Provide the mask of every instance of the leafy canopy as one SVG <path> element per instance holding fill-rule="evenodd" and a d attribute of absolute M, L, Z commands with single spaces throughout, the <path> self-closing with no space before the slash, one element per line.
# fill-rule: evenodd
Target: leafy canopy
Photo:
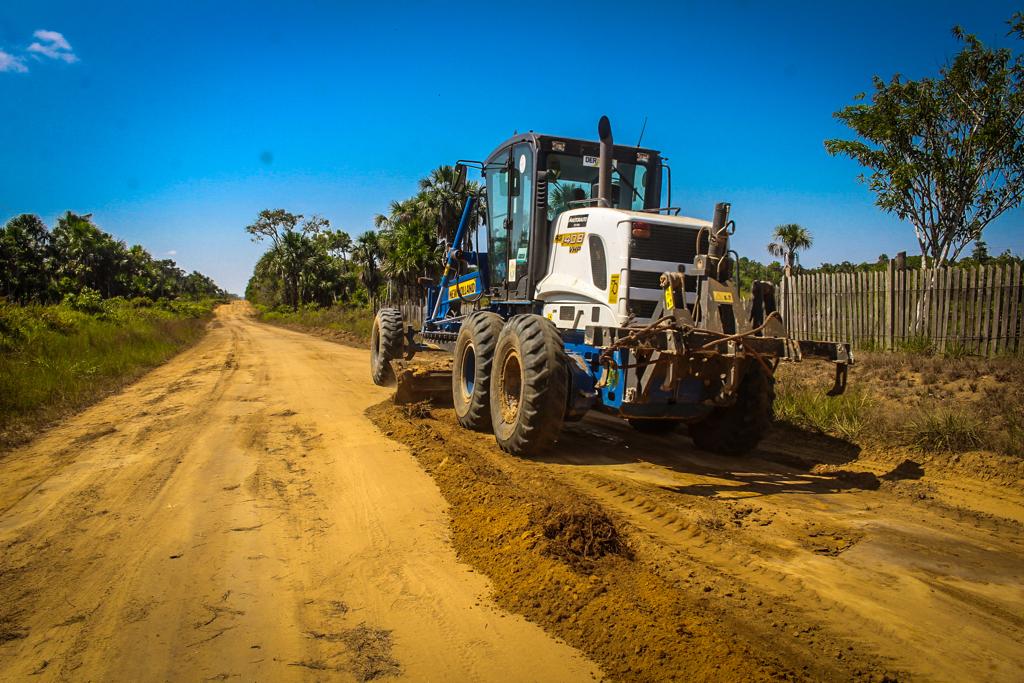
<path fill-rule="evenodd" d="M 871 102 L 849 105 L 833 115 L 856 132 L 857 140 L 827 139 L 824 146 L 829 154 L 846 156 L 860 162 L 869 173 L 860 177 L 877 196 L 876 203 L 882 209 L 912 223 L 926 267 L 955 260 L 968 244 L 981 238 L 984 228 L 1006 211 L 1019 205 L 1024 197 L 1024 91 L 1024 59 L 1007 49 L 989 49 L 978 39 L 955 26 L 953 35 L 964 44 L 962 50 L 935 77 L 904 81 L 898 73 L 887 82 L 875 75 Z M 1024 38 L 1024 15 L 1016 13 L 1010 21 L 1010 35 Z"/>

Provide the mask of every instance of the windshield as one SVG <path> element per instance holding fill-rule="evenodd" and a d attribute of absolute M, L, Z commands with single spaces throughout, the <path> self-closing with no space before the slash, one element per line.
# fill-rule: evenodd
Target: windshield
<path fill-rule="evenodd" d="M 594 156 L 575 156 L 551 152 L 547 157 L 547 168 L 549 176 L 548 219 L 552 219 L 560 212 L 583 205 L 570 203 L 597 197 L 598 179 L 598 158 Z M 647 166 L 642 164 L 632 164 L 615 160 L 613 168 L 612 179 L 612 203 L 615 208 L 631 210 L 640 210 L 644 209 L 649 177 Z"/>

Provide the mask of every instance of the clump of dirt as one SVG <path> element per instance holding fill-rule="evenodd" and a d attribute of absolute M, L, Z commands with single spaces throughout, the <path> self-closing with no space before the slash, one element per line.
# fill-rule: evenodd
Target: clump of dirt
<path fill-rule="evenodd" d="M 428 401 L 420 401 L 413 403 L 399 404 L 399 408 L 404 415 L 410 419 L 428 419 L 432 417 L 431 408 L 431 403 Z"/>
<path fill-rule="evenodd" d="M 575 503 L 566 508 L 550 504 L 541 509 L 531 522 L 542 527 L 544 537 L 548 540 L 547 551 L 578 569 L 590 568 L 593 560 L 609 555 L 618 555 L 632 560 L 632 552 L 614 522 L 604 510 L 594 505 Z"/>
<path fill-rule="evenodd" d="M 497 449 L 492 436 L 460 429 L 452 410 L 433 407 L 431 420 L 415 419 L 389 401 L 370 408 L 366 414 L 383 432 L 405 445 L 438 485 L 450 507 L 453 544 L 461 559 L 491 578 L 495 602 L 504 608 L 525 616 L 584 652 L 613 680 L 644 681 L 686 681 L 849 680 L 870 676 L 847 659 L 822 660 L 781 648 L 756 622 L 740 622 L 727 606 L 657 566 L 659 561 L 640 554 L 643 538 L 631 538 L 627 526 L 570 481 L 551 472 L 543 463 L 508 456 Z"/>

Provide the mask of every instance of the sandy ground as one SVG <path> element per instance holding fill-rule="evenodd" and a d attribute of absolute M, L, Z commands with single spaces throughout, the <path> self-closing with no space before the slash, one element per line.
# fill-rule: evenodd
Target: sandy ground
<path fill-rule="evenodd" d="M 243 303 L 221 308 L 206 339 L 125 390 L 62 424 L 0 462 L 0 680 L 280 680 L 365 680 L 400 675 L 410 680 L 587 680 L 602 674 L 592 662 L 521 617 L 502 611 L 489 598 L 489 581 L 455 558 L 443 496 L 405 448 L 383 436 L 363 413 L 390 393 L 369 383 L 367 352 L 251 321 Z"/>
<path fill-rule="evenodd" d="M 703 453 L 682 436 L 638 438 L 624 423 L 598 416 L 568 429 L 549 465 L 628 522 L 650 560 L 677 567 L 680 574 L 694 572 L 693 587 L 730 601 L 742 590 L 749 598 L 733 607 L 751 624 L 768 625 L 778 642 L 825 658 L 842 659 L 849 649 L 877 656 L 900 680 L 959 681 L 1024 681 L 1024 482 L 1020 460 L 988 454 L 932 457 L 919 453 L 860 453 L 847 446 L 788 432 L 777 433 L 754 454 L 739 461 Z"/>

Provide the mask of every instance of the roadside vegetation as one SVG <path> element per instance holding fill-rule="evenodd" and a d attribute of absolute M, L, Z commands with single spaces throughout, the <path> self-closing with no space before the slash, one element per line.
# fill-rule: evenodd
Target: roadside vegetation
<path fill-rule="evenodd" d="M 801 364 L 783 365 L 779 370 L 775 411 L 778 423 L 831 436 L 865 448 L 904 447 L 922 452 L 955 453 L 983 450 L 1024 458 L 1024 362 L 1013 356 L 994 358 L 960 357 L 917 351 L 891 352 L 867 352 L 858 354 L 856 363 L 850 369 L 848 393 L 838 397 L 826 397 L 819 368 Z"/>
<path fill-rule="evenodd" d="M 265 322 L 291 328 L 323 332 L 334 333 L 342 338 L 355 344 L 363 345 L 369 342 L 373 321 L 373 313 L 368 307 L 348 306 L 340 306 L 325 308 L 309 306 L 294 311 L 285 309 L 268 309 L 257 305 L 257 317 Z"/>
<path fill-rule="evenodd" d="M 197 272 L 186 274 L 172 260 L 155 260 L 140 245 L 129 247 L 96 226 L 89 217 L 67 213 L 50 229 L 38 217 L 25 214 L 9 220 L 0 231 L 0 450 L 26 440 L 52 419 L 79 409 L 128 382 L 199 339 L 215 304 L 228 296 L 208 277 Z"/>

